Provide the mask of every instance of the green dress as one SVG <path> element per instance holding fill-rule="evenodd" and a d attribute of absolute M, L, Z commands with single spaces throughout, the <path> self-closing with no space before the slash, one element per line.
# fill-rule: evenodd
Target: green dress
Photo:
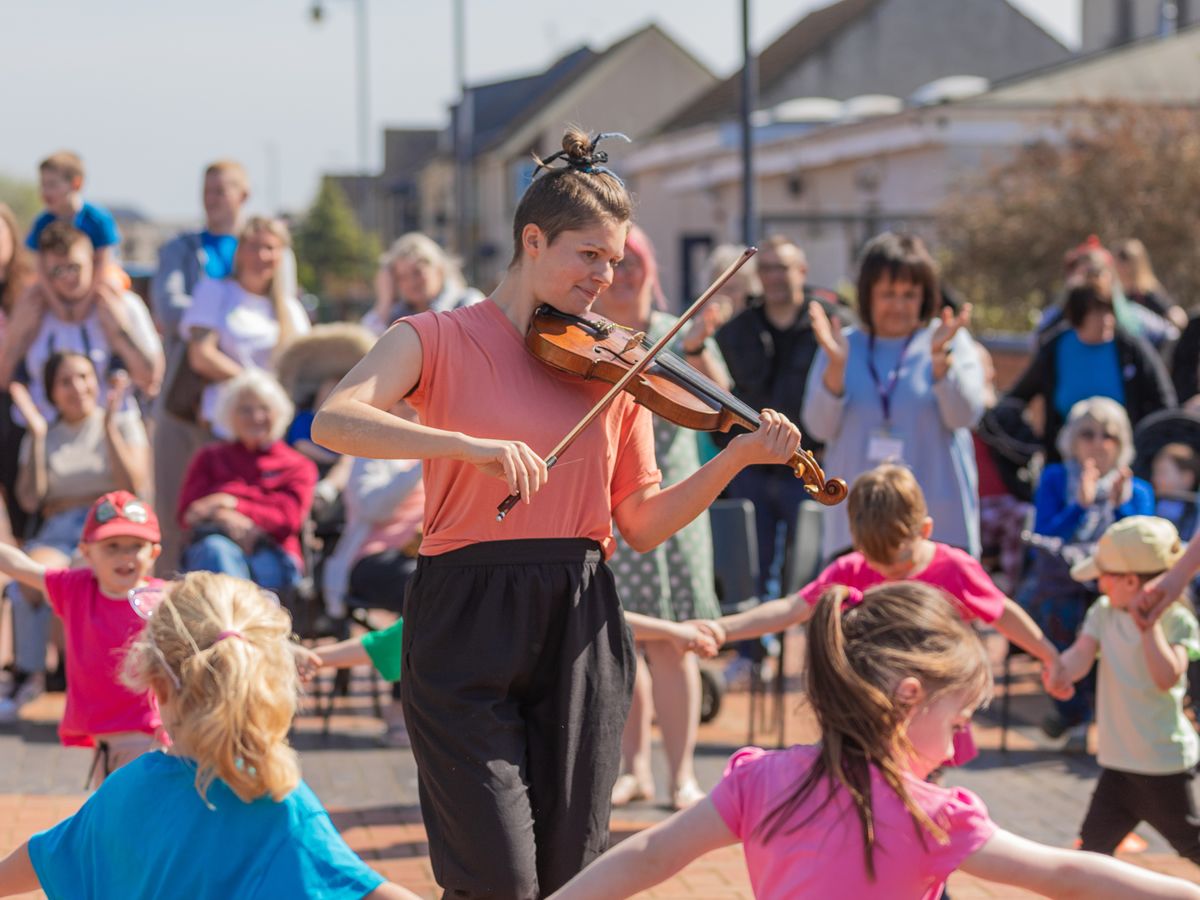
<path fill-rule="evenodd" d="M 640 554 L 630 548 L 617 533 L 617 548 L 609 562 L 623 606 L 627 610 L 657 618 L 678 621 L 696 618 L 715 618 L 720 614 L 715 592 L 711 533 L 708 513 L 706 511 L 651 552 Z M 685 480 L 700 467 L 698 432 L 682 428 L 656 416 L 654 422 L 656 460 L 663 474 L 663 487 Z M 652 342 L 665 334 L 676 321 L 676 317 L 657 311 L 651 314 L 647 336 Z M 709 352 L 724 366 L 714 340 L 705 344 Z M 669 348 L 682 357 L 681 340 L 678 335 Z"/>

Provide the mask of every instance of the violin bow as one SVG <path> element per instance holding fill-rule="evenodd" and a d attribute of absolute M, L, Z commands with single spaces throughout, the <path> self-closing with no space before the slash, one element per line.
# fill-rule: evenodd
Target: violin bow
<path fill-rule="evenodd" d="M 758 250 L 750 246 L 729 266 L 679 318 L 675 323 L 646 353 L 644 357 L 621 377 L 592 408 L 559 442 L 545 460 L 548 469 L 553 467 L 561 456 L 585 428 L 595 420 L 625 388 L 635 378 L 650 366 L 660 351 L 664 349 L 680 330 L 737 272 Z M 519 493 L 510 494 L 498 507 L 496 520 L 501 523 L 508 513 L 522 498 Z"/>

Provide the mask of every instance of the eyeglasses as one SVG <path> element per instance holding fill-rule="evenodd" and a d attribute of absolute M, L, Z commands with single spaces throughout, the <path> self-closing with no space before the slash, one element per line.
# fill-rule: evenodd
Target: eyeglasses
<path fill-rule="evenodd" d="M 53 279 L 58 279 L 68 274 L 74 276 L 78 276 L 82 271 L 82 265 L 78 263 L 66 263 L 49 267 L 48 272 L 49 276 Z"/>
<path fill-rule="evenodd" d="M 1118 441 L 1118 436 L 1106 431 L 1099 431 L 1087 428 L 1083 428 L 1076 432 L 1077 439 L 1087 441 L 1101 440 L 1110 441 Z"/>

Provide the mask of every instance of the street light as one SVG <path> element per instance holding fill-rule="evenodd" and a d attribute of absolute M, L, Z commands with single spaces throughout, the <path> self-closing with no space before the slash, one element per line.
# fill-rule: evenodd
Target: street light
<path fill-rule="evenodd" d="M 358 147 L 358 168 L 363 175 L 368 173 L 369 120 L 368 37 L 366 0 L 354 0 L 356 20 L 357 105 Z M 314 0 L 310 9 L 310 17 L 314 24 L 320 24 L 325 16 L 325 0 Z"/>

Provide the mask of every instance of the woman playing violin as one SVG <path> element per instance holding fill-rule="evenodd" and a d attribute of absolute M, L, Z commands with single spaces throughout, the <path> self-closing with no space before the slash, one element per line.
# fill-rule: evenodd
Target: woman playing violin
<path fill-rule="evenodd" d="M 492 296 L 478 304 L 444 313 L 425 312 L 396 323 L 334 391 L 313 422 L 313 440 L 339 452 L 365 457 L 423 459 L 426 496 L 425 537 L 404 605 L 402 701 L 420 774 L 420 797 L 435 878 L 451 897 L 534 898 L 552 893 L 604 849 L 634 671 L 633 648 L 606 559 L 613 549 L 612 523 L 635 551 L 654 548 L 703 512 L 735 474 L 750 464 L 790 462 L 799 444 L 799 430 L 781 415 L 764 409 L 759 430 L 736 437 L 723 452 L 683 481 L 661 488 L 650 415 L 623 393 L 565 451 L 551 475 L 542 458 L 592 407 L 609 386 L 552 370 L 526 352 L 523 337 L 537 307 L 544 302 L 565 313 L 582 316 L 611 284 L 623 256 L 632 203 L 621 181 L 601 166 L 606 157 L 585 134 L 571 129 L 563 139 L 562 164 L 536 177 L 515 211 L 513 262 Z M 404 398 L 419 412 L 419 423 L 393 416 L 387 411 Z M 498 523 L 496 504 L 517 491 L 524 502 Z"/>

